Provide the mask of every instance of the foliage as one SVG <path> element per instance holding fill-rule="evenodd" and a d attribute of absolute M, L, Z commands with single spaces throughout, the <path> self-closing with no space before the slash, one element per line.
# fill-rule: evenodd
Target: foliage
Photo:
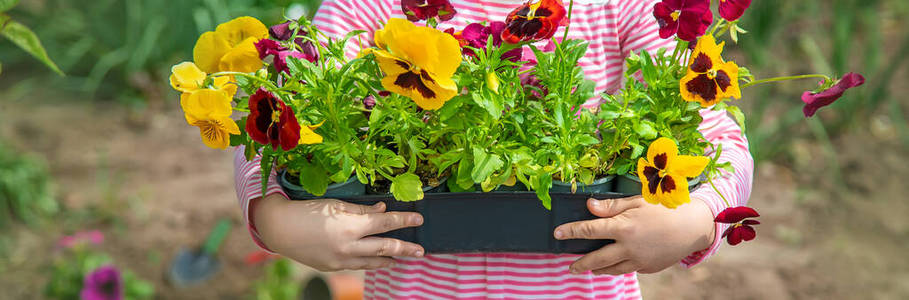
<path fill-rule="evenodd" d="M 0 141 L 0 227 L 8 224 L 11 219 L 19 220 L 31 224 L 36 224 L 56 213 L 59 208 L 55 197 L 53 185 L 45 163 L 39 158 L 19 153 L 7 145 Z"/>
<path fill-rule="evenodd" d="M 31 24 L 36 24 L 36 32 L 42 36 L 51 55 L 68 74 L 67 78 L 49 79 L 54 85 L 66 91 L 96 94 L 104 98 L 113 97 L 131 103 L 144 103 L 148 97 L 160 97 L 168 73 L 176 57 L 184 57 L 191 53 L 191 46 L 199 34 L 235 15 L 246 14 L 260 16 L 269 20 L 277 20 L 287 6 L 296 3 L 302 4 L 306 13 L 314 13 L 315 1 L 265 0 L 240 0 L 236 1 L 218 0 L 192 1 L 173 0 L 151 1 L 133 0 L 121 1 L 111 0 L 93 1 L 47 0 L 40 4 L 33 4 L 16 12 L 17 16 Z M 22 55 L 0 50 L 0 57 L 8 58 L 7 70 L 30 70 Z"/>
<path fill-rule="evenodd" d="M 111 265 L 113 261 L 111 257 L 101 252 L 81 246 L 66 251 L 63 256 L 59 257 L 52 268 L 51 277 L 45 288 L 45 295 L 52 299 L 79 299 L 86 275 L 103 266 Z M 139 278 L 129 270 L 122 271 L 123 299 L 133 300 L 144 299 L 152 299 L 154 295 L 154 286 L 150 283 Z"/>
<path fill-rule="evenodd" d="M 255 73 L 223 72 L 207 75 L 211 78 L 236 75 L 238 87 L 255 97 L 239 97 L 234 110 L 246 112 L 261 105 L 262 99 L 279 99 L 275 107 L 287 106 L 303 128 L 314 129 L 322 138 L 318 144 L 294 146 L 265 136 L 264 132 L 282 132 L 295 125 L 275 119 L 278 114 L 268 107 L 264 114 L 257 109 L 238 123 L 245 124 L 246 132 L 232 138 L 232 145 L 246 145 L 248 157 L 261 152 L 263 172 L 271 172 L 273 161 L 301 178 L 300 185 L 315 195 L 323 195 L 328 184 L 344 182 L 354 175 L 363 183 L 389 186 L 389 192 L 402 202 L 423 199 L 423 188 L 447 180 L 448 187 L 455 191 L 473 190 L 478 185 L 484 192 L 518 182 L 535 191 L 546 207 L 550 206 L 549 190 L 556 179 L 568 182 L 576 187 L 610 175 L 633 174 L 635 163 L 649 143 L 662 135 L 681 140 L 684 154 L 703 155 L 705 144 L 696 126 L 700 121 L 697 106 L 679 101 L 678 92 L 648 95 L 641 82 L 634 79 L 621 100 L 603 107 L 599 114 L 582 107 L 595 96 L 595 84 L 585 77 L 578 61 L 586 54 L 588 43 L 579 40 L 553 41 L 553 49 L 539 49 L 526 43 L 497 45 L 491 35 L 484 49 L 472 48 L 461 64 L 452 80 L 465 91 L 437 106 L 431 101 L 420 102 L 402 94 L 384 92 L 390 88 L 387 51 L 372 48 L 354 60 L 345 57 L 346 45 L 361 32 L 353 32 L 343 39 L 326 39 L 326 43 L 316 43 L 312 61 L 287 55 L 274 55 L 274 65 L 287 64 L 286 72 L 268 68 Z M 681 66 L 662 73 L 655 64 L 667 64 L 667 58 L 652 59 L 645 53 L 628 62 L 636 67 L 628 75 L 643 69 L 655 89 L 665 89 L 683 75 Z M 322 34 L 307 19 L 289 25 L 296 35 L 282 44 L 260 43 L 260 54 L 272 51 L 303 51 L 297 39 L 313 41 Z M 531 71 L 521 70 L 526 62 L 503 58 L 503 54 L 524 46 L 532 48 L 536 65 Z M 375 106 L 365 107 L 363 99 L 375 98 Z M 533 77 L 537 85 L 523 84 L 522 78 Z M 183 96 L 190 99 L 200 92 L 190 91 Z M 188 100 L 183 107 L 195 106 L 193 100 Z M 275 96 L 263 96 L 262 87 Z M 433 72 L 432 65 L 417 66 Z M 384 40 L 381 44 L 393 44 L 395 40 Z"/>
<path fill-rule="evenodd" d="M 295 279 L 293 266 L 289 259 L 277 259 L 272 262 L 266 267 L 264 277 L 256 281 L 255 286 L 255 299 L 262 300 L 289 300 L 298 299 L 301 287 L 299 282 Z"/>
<path fill-rule="evenodd" d="M 741 24 L 749 29 L 750 38 L 740 41 L 741 49 L 750 61 L 754 69 L 777 73 L 801 71 L 805 64 L 789 64 L 784 62 L 793 61 L 808 62 L 813 68 L 825 73 L 843 74 L 854 67 L 869 78 L 869 87 L 845 96 L 845 100 L 831 106 L 833 112 L 824 117 L 825 128 L 814 122 L 800 127 L 801 118 L 800 109 L 789 105 L 789 100 L 801 91 L 779 86 L 759 88 L 748 97 L 759 98 L 742 107 L 750 116 L 747 122 L 752 152 L 756 161 L 785 158 L 795 141 L 809 135 L 820 141 L 826 153 L 836 153 L 829 139 L 834 139 L 849 130 L 866 123 L 873 116 L 881 116 L 890 120 L 902 137 L 904 144 L 909 145 L 909 129 L 901 98 L 892 94 L 890 88 L 899 77 L 893 75 L 899 70 L 906 68 L 909 55 L 909 37 L 904 30 L 888 30 L 892 28 L 905 28 L 909 7 L 905 1 L 893 0 L 860 1 L 856 0 L 819 1 L 800 1 L 769 0 L 754 2 L 748 13 L 742 19 Z M 835 165 L 838 158 L 829 154 L 826 159 Z M 893 43 L 884 43 L 888 39 L 893 39 Z"/>
<path fill-rule="evenodd" d="M 19 2 L 19 0 L 0 0 L 0 34 L 8 40 L 44 64 L 49 68 L 58 74 L 63 75 L 62 71 L 59 68 L 50 58 L 47 54 L 45 49 L 42 45 L 36 34 L 26 26 L 12 19 L 6 12 L 15 7 Z M 2 72 L 2 64 L 0 64 L 0 72 Z"/>

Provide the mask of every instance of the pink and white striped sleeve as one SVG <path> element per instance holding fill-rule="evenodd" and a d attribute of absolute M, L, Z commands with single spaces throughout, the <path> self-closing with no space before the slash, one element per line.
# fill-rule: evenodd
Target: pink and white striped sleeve
<path fill-rule="evenodd" d="M 710 144 L 723 146 L 723 152 L 719 162 L 730 162 L 735 169 L 735 173 L 716 179 L 714 183 L 725 198 L 734 206 L 746 205 L 751 193 L 754 166 L 748 143 L 737 123 L 724 112 L 720 111 L 702 110 L 701 114 L 704 120 L 698 128 Z M 658 49 L 675 47 L 675 39 L 661 39 L 658 34 L 659 28 L 652 12 L 657 0 L 628 0 L 619 2 L 619 18 L 617 23 L 623 55 L 645 49 L 654 54 Z M 706 184 L 691 193 L 691 198 L 705 201 L 715 216 L 727 207 L 721 196 Z M 717 223 L 714 243 L 707 249 L 696 252 L 681 261 L 682 265 L 689 267 L 696 265 L 715 253 L 722 243 L 721 234 L 729 226 Z"/>
<path fill-rule="evenodd" d="M 250 202 L 258 198 L 262 198 L 261 179 L 261 166 L 260 168 L 261 156 L 257 156 L 252 160 L 248 162 L 244 154 L 245 146 L 238 146 L 235 151 L 234 163 L 235 175 L 235 188 L 237 193 L 237 197 L 248 229 L 252 236 L 254 242 L 263 249 L 270 251 L 262 241 L 251 218 Z M 268 185 L 266 195 L 280 194 L 287 198 L 287 196 L 277 182 L 277 176 L 273 169 L 268 179 Z"/>
<path fill-rule="evenodd" d="M 346 46 L 346 56 L 355 58 L 362 48 L 369 47 L 373 40 L 372 35 L 375 31 L 383 27 L 385 22 L 391 14 L 392 0 L 365 1 L 345 0 L 324 0 L 313 20 L 314 25 L 329 37 L 339 39 L 356 30 L 363 30 L 368 31 L 352 39 Z"/>
<path fill-rule="evenodd" d="M 715 179 L 713 183 L 722 195 L 718 194 L 709 184 L 702 184 L 701 187 L 691 193 L 692 201 L 702 200 L 709 206 L 714 216 L 718 214 L 728 207 L 724 198 L 729 201 L 732 207 L 746 205 L 751 193 L 754 168 L 754 162 L 749 150 L 749 144 L 741 129 L 736 122 L 723 111 L 702 110 L 701 114 L 704 120 L 698 128 L 710 143 L 717 146 L 722 145 L 722 154 L 719 160 L 720 163 L 730 162 L 734 169 L 734 173 L 724 173 L 722 177 Z M 708 257 L 716 253 L 723 241 L 721 235 L 728 228 L 729 224 L 716 223 L 714 243 L 707 249 L 694 253 L 682 260 L 682 266 L 691 267 L 703 261 Z M 711 150 L 706 155 L 712 155 L 716 153 Z"/>
<path fill-rule="evenodd" d="M 342 38 L 347 34 L 355 30 L 366 30 L 367 32 L 359 37 L 364 42 L 372 40 L 371 33 L 380 28 L 390 13 L 391 0 L 373 1 L 325 0 L 322 4 L 313 20 L 314 24 L 325 34 L 333 38 Z M 244 155 L 244 146 L 236 149 L 234 162 L 235 168 L 235 180 L 237 196 L 245 220 L 254 242 L 262 248 L 268 250 L 267 246 L 262 242 L 251 217 L 250 202 L 261 197 L 261 170 L 260 166 L 261 156 L 256 156 L 252 161 L 247 161 Z M 266 196 L 278 193 L 287 196 L 276 182 L 276 174 L 273 170 L 270 174 Z M 346 54 L 350 57 L 355 57 L 360 50 L 360 44 L 353 40 L 347 45 Z"/>

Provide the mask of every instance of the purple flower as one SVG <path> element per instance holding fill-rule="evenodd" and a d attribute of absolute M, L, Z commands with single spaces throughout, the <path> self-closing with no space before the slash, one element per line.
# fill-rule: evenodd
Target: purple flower
<path fill-rule="evenodd" d="M 493 36 L 493 45 L 497 47 L 501 47 L 503 42 L 502 37 L 502 33 L 505 29 L 506 25 L 504 22 L 493 22 L 486 26 L 475 23 L 469 25 L 462 31 L 462 37 L 471 47 L 479 49 L 486 49 L 487 43 L 489 36 Z M 501 59 L 506 59 L 515 62 L 521 59 L 523 52 L 521 48 L 515 48 L 503 54 Z M 465 54 L 474 55 L 470 49 L 465 49 Z"/>
<path fill-rule="evenodd" d="M 865 78 L 859 74 L 850 72 L 843 76 L 835 85 L 828 89 L 818 93 L 816 93 L 809 91 L 804 92 L 801 98 L 805 104 L 803 111 L 805 117 L 811 117 L 815 114 L 817 110 L 831 104 L 840 98 L 846 90 L 855 87 L 860 86 L 865 83 Z"/>
<path fill-rule="evenodd" d="M 263 59 L 268 56 L 273 55 L 277 56 L 279 52 L 287 50 L 287 48 L 280 45 L 277 41 L 268 39 L 263 39 L 258 42 L 254 44 L 259 54 L 260 59 Z"/>
<path fill-rule="evenodd" d="M 114 266 L 102 266 L 93 271 L 85 277 L 83 287 L 80 293 L 80 300 L 119 300 L 123 299 L 123 281 L 120 273 Z"/>
<path fill-rule="evenodd" d="M 752 1 L 750 0 L 721 0 L 718 6 L 718 10 L 721 17 L 731 22 L 739 19 L 749 7 Z"/>
<path fill-rule="evenodd" d="M 677 34 L 680 39 L 691 42 L 696 41 L 698 37 L 704 34 L 713 21 L 713 17 L 710 7 L 710 0 L 664 0 L 654 5 L 653 14 L 657 21 L 660 28 L 659 35 L 661 38 L 665 39 Z"/>
<path fill-rule="evenodd" d="M 286 22 L 273 26 L 269 28 L 269 32 L 270 36 L 276 40 L 281 41 L 286 41 L 290 39 L 293 34 L 293 30 L 290 30 L 290 25 L 292 21 L 286 21 Z"/>
<path fill-rule="evenodd" d="M 273 64 L 278 72 L 282 72 L 289 73 L 289 69 L 286 60 L 289 56 L 300 59 L 304 59 L 315 64 L 319 57 L 318 53 L 314 45 L 310 41 L 302 42 L 304 39 L 298 39 L 297 41 L 303 52 L 288 49 L 288 48 L 282 46 L 276 41 L 268 39 L 263 39 L 256 43 L 255 45 L 259 53 L 260 58 L 263 59 L 269 56 L 274 56 L 274 60 Z"/>

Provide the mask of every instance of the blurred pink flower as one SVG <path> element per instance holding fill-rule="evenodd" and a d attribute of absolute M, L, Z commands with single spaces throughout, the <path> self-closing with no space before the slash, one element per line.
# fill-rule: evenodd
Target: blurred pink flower
<path fill-rule="evenodd" d="M 98 245 L 104 242 L 104 234 L 98 230 L 92 230 L 90 231 L 86 231 L 78 232 L 72 235 L 63 236 L 59 239 L 57 244 L 60 248 L 69 249 L 73 248 L 79 245 L 86 244 Z"/>

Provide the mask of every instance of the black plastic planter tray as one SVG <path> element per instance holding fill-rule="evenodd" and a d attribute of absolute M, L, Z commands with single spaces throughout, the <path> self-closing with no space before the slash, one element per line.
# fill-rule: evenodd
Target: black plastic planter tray
<path fill-rule="evenodd" d="M 596 218 L 588 211 L 586 203 L 589 198 L 605 199 L 620 198 L 625 195 L 611 193 L 601 194 L 574 194 L 552 193 L 552 210 L 544 208 L 534 192 L 497 192 L 477 193 L 427 193 L 422 201 L 402 202 L 385 195 L 335 197 L 355 204 L 372 205 L 381 201 L 385 202 L 388 211 L 420 212 L 424 217 L 424 224 L 419 227 L 398 230 L 378 235 L 421 244 L 428 253 L 505 252 L 555 253 L 585 254 L 601 248 L 614 241 L 610 240 L 573 240 L 559 241 L 553 238 L 553 229 L 562 224 Z"/>

